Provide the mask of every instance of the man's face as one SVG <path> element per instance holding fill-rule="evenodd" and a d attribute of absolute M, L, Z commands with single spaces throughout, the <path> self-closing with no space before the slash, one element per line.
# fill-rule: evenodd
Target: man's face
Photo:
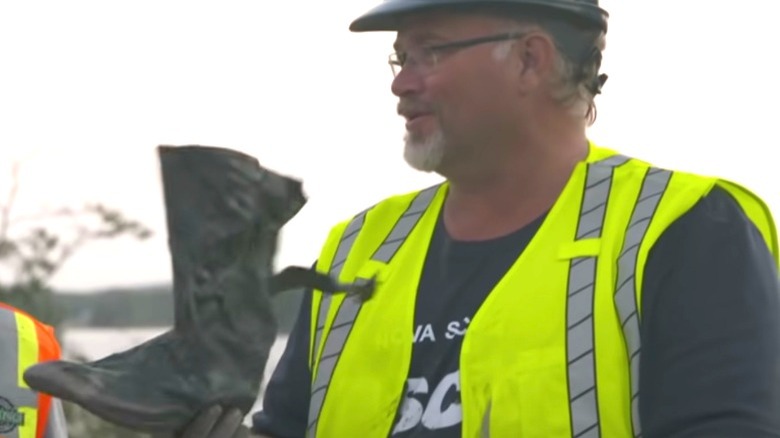
<path fill-rule="evenodd" d="M 512 76 L 509 66 L 512 38 L 454 49 L 435 50 L 436 46 L 458 41 L 504 34 L 512 30 L 511 22 L 489 17 L 440 13 L 430 13 L 409 19 L 398 32 L 395 45 L 396 52 L 407 55 L 403 68 L 396 66 L 397 75 L 392 84 L 392 92 L 399 97 L 398 111 L 407 121 L 406 125 L 404 158 L 414 169 L 446 173 L 451 168 L 467 162 L 480 152 L 481 143 L 490 140 L 492 126 L 503 117 L 508 117 L 507 106 L 512 100 L 510 91 Z"/>

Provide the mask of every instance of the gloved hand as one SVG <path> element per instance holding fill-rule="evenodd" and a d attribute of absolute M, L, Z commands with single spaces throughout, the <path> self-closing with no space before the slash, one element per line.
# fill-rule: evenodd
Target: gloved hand
<path fill-rule="evenodd" d="M 196 416 L 190 424 L 179 434 L 174 438 L 249 438 L 249 429 L 242 424 L 244 414 L 237 409 L 228 409 L 226 412 L 220 405 L 215 405 L 205 410 Z"/>

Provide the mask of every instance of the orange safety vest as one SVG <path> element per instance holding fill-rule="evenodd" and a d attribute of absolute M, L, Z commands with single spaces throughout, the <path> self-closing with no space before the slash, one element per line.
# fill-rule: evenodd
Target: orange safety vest
<path fill-rule="evenodd" d="M 27 385 L 23 378 L 24 371 L 30 366 L 38 362 L 61 359 L 61 348 L 54 334 L 53 328 L 39 321 L 25 312 L 4 303 L 0 303 L 0 438 L 43 438 L 48 436 L 49 422 L 49 414 L 52 408 L 52 397 L 33 390 Z"/>

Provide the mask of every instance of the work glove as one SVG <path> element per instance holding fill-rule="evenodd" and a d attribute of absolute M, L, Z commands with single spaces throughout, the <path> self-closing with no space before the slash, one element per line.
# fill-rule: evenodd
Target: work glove
<path fill-rule="evenodd" d="M 32 389 L 75 403 L 105 420 L 135 431 L 186 437 L 230 437 L 241 431 L 235 412 L 248 412 L 255 403 L 271 347 L 276 340 L 277 326 L 270 298 L 273 293 L 305 287 L 334 292 L 338 289 L 352 293 L 371 294 L 372 285 L 339 285 L 328 276 L 305 268 L 291 267 L 274 276 L 272 269 L 278 234 L 282 226 L 296 214 L 306 201 L 300 182 L 263 168 L 253 157 L 229 149 L 199 146 L 161 146 L 158 150 L 161 164 L 169 243 L 172 261 L 175 322 L 172 329 L 140 345 L 95 361 L 81 364 L 60 360 L 40 363 L 27 369 L 23 377 Z"/>
<path fill-rule="evenodd" d="M 226 409 L 218 405 L 214 405 L 204 410 L 196 415 L 189 424 L 187 424 L 184 430 L 174 433 L 151 433 L 150 438 L 246 438 L 250 437 L 250 430 L 242 424 L 244 416 L 240 410 L 234 408 Z"/>

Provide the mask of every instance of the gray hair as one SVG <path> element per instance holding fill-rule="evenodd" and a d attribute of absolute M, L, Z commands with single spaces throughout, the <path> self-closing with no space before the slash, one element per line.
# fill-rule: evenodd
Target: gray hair
<path fill-rule="evenodd" d="M 555 63 L 555 73 L 552 79 L 553 87 L 553 97 L 560 103 L 569 108 L 573 116 L 585 119 L 590 126 L 596 119 L 596 113 L 595 96 L 600 93 L 601 87 L 606 79 L 606 75 L 600 75 L 599 71 L 601 63 L 601 54 L 605 47 L 605 35 L 602 31 L 597 38 L 590 56 L 582 64 L 578 64 L 558 49 Z"/>
<path fill-rule="evenodd" d="M 600 93 L 601 89 L 607 76 L 599 73 L 602 57 L 602 53 L 606 45 L 606 32 L 589 30 L 576 31 L 577 44 L 582 44 L 582 41 L 590 42 L 590 46 L 585 55 L 578 53 L 579 59 L 574 59 L 571 54 L 572 50 L 565 48 L 561 40 L 561 23 L 539 19 L 519 20 L 519 26 L 513 26 L 514 30 L 521 32 L 541 31 L 549 36 L 556 44 L 555 72 L 551 78 L 552 96 L 559 103 L 568 108 L 572 116 L 586 121 L 589 126 L 595 122 L 596 116 L 595 96 Z M 574 52 L 580 52 L 584 49 L 578 48 Z M 565 31 L 571 33 L 572 27 Z"/>

